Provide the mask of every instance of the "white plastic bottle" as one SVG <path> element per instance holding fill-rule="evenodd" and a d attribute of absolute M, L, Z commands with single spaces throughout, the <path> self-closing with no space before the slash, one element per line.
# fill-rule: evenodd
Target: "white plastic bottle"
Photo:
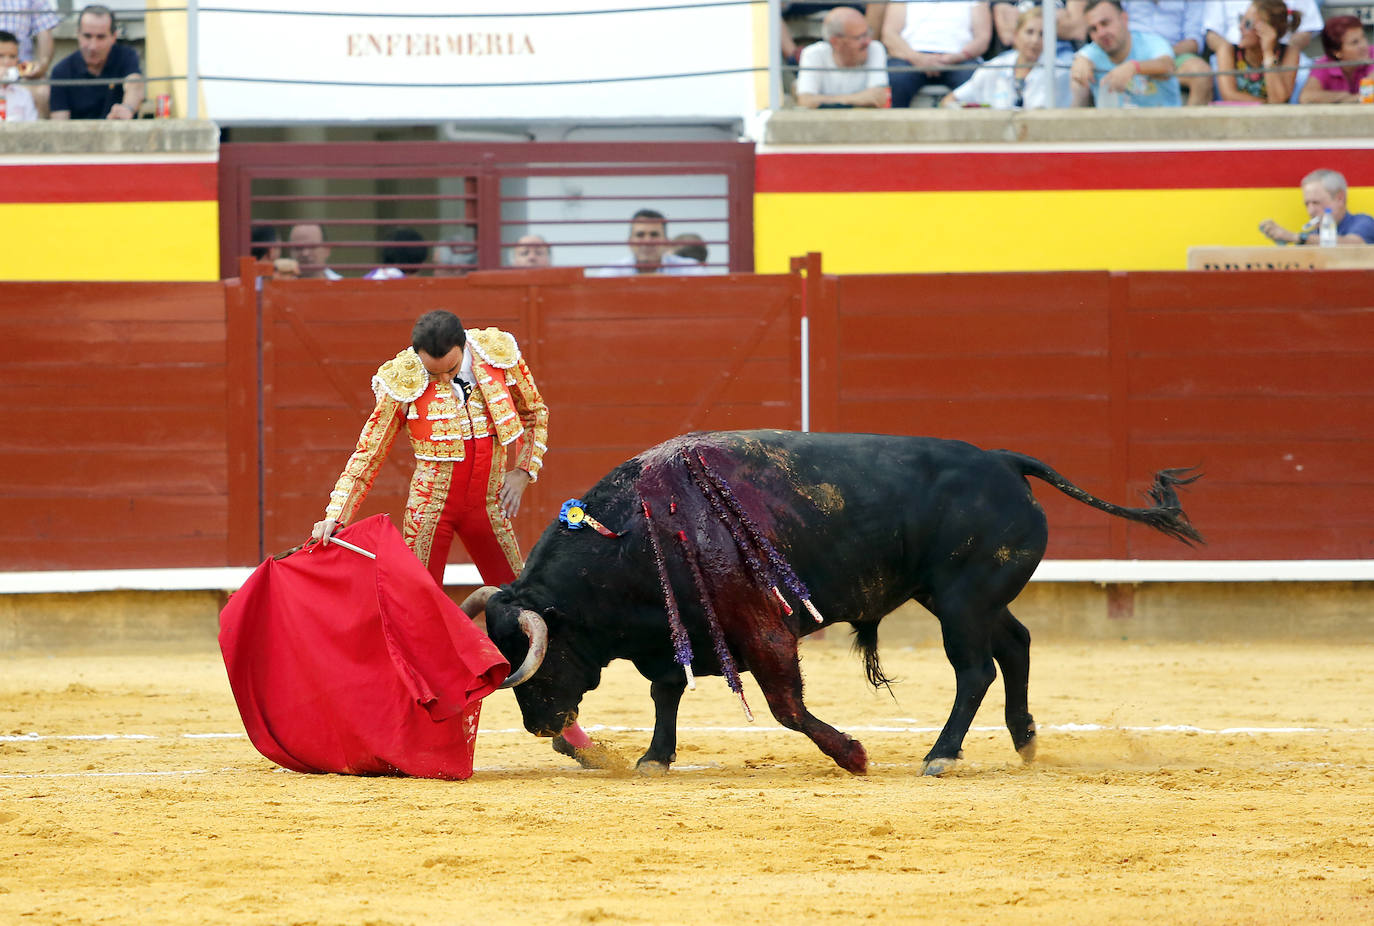
<path fill-rule="evenodd" d="M 1319 244 L 1324 247 L 1337 245 L 1337 229 L 1331 209 L 1327 207 L 1321 217 L 1319 227 Z"/>
<path fill-rule="evenodd" d="M 991 108 L 998 110 L 1010 110 L 1015 108 L 1015 95 L 1010 73 L 1003 75 L 998 75 L 993 91 L 990 104 Z"/>

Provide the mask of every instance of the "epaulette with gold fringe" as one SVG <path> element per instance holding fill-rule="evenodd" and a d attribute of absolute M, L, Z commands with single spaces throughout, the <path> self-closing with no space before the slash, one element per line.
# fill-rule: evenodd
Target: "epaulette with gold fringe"
<path fill-rule="evenodd" d="M 511 334 L 495 327 L 467 330 L 468 343 L 474 352 L 484 361 L 499 369 L 510 369 L 519 363 L 521 355 L 515 339 Z"/>
<path fill-rule="evenodd" d="M 372 389 L 379 399 L 383 392 L 400 403 L 412 402 L 424 392 L 429 382 L 429 374 L 415 350 L 408 347 L 380 366 L 372 381 Z"/>

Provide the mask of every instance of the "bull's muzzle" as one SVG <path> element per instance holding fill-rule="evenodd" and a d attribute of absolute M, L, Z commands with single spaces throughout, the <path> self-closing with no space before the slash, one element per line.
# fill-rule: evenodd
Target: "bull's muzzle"
<path fill-rule="evenodd" d="M 506 678 L 499 687 L 510 688 L 525 682 L 538 670 L 547 652 L 548 638 L 547 626 L 538 613 L 521 608 L 517 621 L 529 643 L 527 654 L 521 665 Z M 488 600 L 499 588 L 484 585 L 472 593 L 460 607 L 471 619 L 483 614 Z"/>

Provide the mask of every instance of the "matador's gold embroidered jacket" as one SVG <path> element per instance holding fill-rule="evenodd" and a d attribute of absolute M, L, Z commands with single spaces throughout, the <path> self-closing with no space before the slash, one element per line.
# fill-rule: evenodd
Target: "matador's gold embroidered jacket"
<path fill-rule="evenodd" d="M 475 383 L 466 404 L 457 388 L 432 381 L 417 353 L 410 347 L 382 365 L 371 381 L 377 404 L 363 428 L 354 451 L 330 495 L 325 517 L 347 523 L 361 506 L 404 422 L 417 460 L 462 462 L 465 439 L 493 436 L 504 447 L 523 437 L 521 449 L 515 465 L 537 480 L 546 450 L 548 411 L 513 336 L 495 327 L 466 330 Z"/>

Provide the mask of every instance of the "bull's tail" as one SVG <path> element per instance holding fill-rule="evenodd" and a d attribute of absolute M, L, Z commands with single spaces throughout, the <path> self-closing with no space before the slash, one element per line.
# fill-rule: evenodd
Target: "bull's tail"
<path fill-rule="evenodd" d="M 873 688 L 886 687 L 891 695 L 891 684 L 895 680 L 885 675 L 879 660 L 877 635 L 878 627 L 877 621 L 871 623 L 857 623 L 853 625 L 853 648 L 862 654 L 866 678 Z"/>
<path fill-rule="evenodd" d="M 1098 498 L 1078 487 L 1043 462 L 1022 454 L 1004 450 L 996 452 L 1012 464 L 1023 475 L 1036 477 L 1076 500 L 1109 514 L 1145 524 L 1163 533 L 1190 545 L 1204 543 L 1203 537 L 1191 523 L 1182 508 L 1174 487 L 1190 484 L 1202 476 L 1193 467 L 1166 469 L 1156 473 L 1147 497 L 1155 504 L 1145 508 L 1130 508 L 1116 505 Z"/>

